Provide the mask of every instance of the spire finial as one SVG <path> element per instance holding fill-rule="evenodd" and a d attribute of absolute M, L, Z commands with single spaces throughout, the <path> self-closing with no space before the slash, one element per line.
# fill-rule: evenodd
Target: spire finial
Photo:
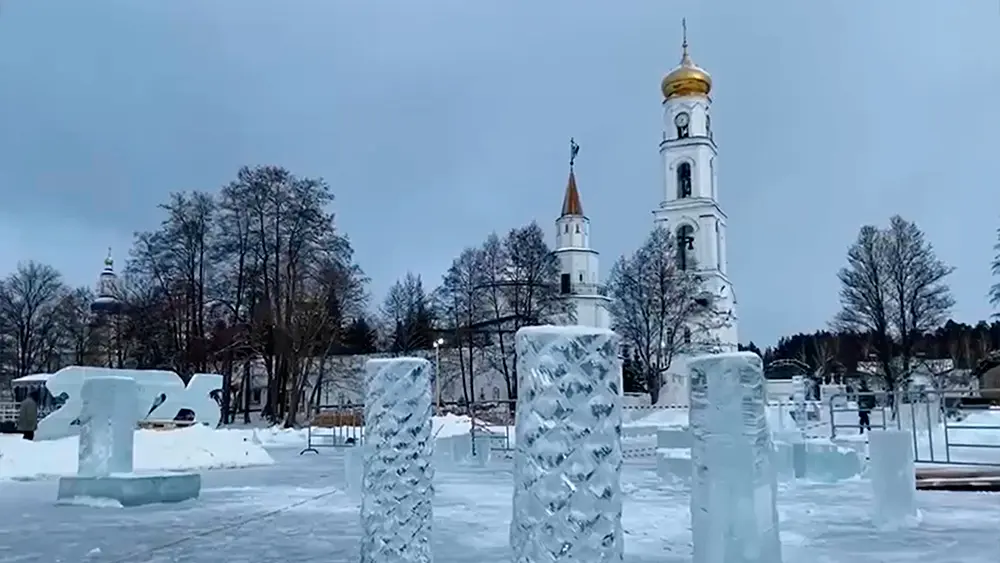
<path fill-rule="evenodd" d="M 569 164 L 572 172 L 575 162 L 575 158 L 576 158 L 580 148 L 578 144 L 576 143 L 574 138 L 571 137 L 570 142 L 570 152 L 571 154 Z"/>
<path fill-rule="evenodd" d="M 113 263 L 114 263 L 112 256 L 112 249 L 109 245 L 108 249 L 108 253 L 104 263 L 107 268 L 109 268 L 113 267 Z"/>
<path fill-rule="evenodd" d="M 691 61 L 688 48 L 687 31 L 686 18 L 682 18 L 682 54 L 681 65 L 685 65 L 690 66 L 694 64 Z"/>

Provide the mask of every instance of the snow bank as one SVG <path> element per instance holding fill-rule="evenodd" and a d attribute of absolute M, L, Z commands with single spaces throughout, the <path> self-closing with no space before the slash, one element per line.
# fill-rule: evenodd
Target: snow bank
<path fill-rule="evenodd" d="M 135 437 L 134 466 L 136 471 L 169 471 L 243 467 L 273 464 L 273 460 L 260 443 L 244 433 L 210 429 L 204 426 L 195 426 L 188 428 L 168 431 L 138 430 Z M 34 479 L 54 476 L 75 475 L 77 470 L 78 438 L 74 436 L 50 441 L 26 441 L 15 435 L 0 436 L 0 479 Z"/>

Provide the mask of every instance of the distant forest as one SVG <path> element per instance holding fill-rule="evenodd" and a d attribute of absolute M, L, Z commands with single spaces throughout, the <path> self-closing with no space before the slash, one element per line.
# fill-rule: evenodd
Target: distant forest
<path fill-rule="evenodd" d="M 826 379 L 833 380 L 856 373 L 860 362 L 874 361 L 876 352 L 872 335 L 863 333 L 845 332 L 838 333 L 824 330 L 809 334 L 801 333 L 781 338 L 775 346 L 761 349 L 752 341 L 746 346 L 741 345 L 739 349 L 754 352 L 761 356 L 766 367 L 779 360 L 794 360 L 810 367 L 813 371 L 825 374 Z M 918 336 L 914 343 L 914 357 L 930 360 L 952 359 L 955 369 L 969 369 L 979 373 L 993 364 L 991 353 L 1000 349 L 1000 321 L 988 322 L 982 321 L 975 325 L 949 321 L 937 330 Z M 784 362 L 778 362 L 779 367 L 766 370 L 769 378 L 786 378 L 792 375 L 787 367 L 780 367 Z"/>

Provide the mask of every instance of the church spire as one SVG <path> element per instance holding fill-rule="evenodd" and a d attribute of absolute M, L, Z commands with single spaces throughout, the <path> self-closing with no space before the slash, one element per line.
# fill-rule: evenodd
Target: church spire
<path fill-rule="evenodd" d="M 569 164 L 570 168 L 568 180 L 563 203 L 561 216 L 574 215 L 583 216 L 583 211 L 574 171 L 575 160 L 580 148 L 571 137 L 570 144 L 571 154 Z"/>

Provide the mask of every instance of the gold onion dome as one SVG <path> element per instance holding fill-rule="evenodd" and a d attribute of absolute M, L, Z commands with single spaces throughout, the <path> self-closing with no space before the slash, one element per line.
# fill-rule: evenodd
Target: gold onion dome
<path fill-rule="evenodd" d="M 666 75 L 661 83 L 661 90 L 665 100 L 681 96 L 694 95 L 708 95 L 711 90 L 712 82 L 710 74 L 692 61 L 688 51 L 688 45 L 686 37 L 686 24 L 682 47 L 683 51 L 679 66 Z"/>

